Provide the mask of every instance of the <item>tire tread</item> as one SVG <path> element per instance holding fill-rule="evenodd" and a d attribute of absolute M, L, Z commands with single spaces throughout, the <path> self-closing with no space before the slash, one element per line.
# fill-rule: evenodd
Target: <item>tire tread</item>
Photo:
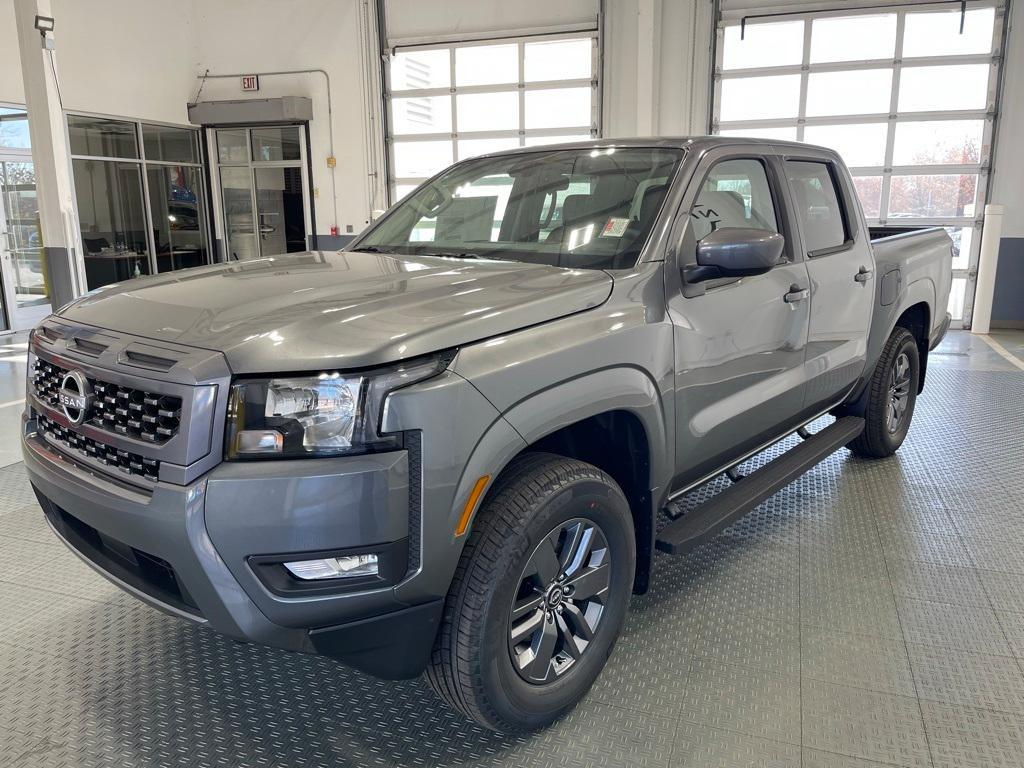
<path fill-rule="evenodd" d="M 495 574 L 509 557 L 508 542 L 523 530 L 536 508 L 538 499 L 544 498 L 550 490 L 580 479 L 595 479 L 618 488 L 614 480 L 601 470 L 585 462 L 544 453 L 527 453 L 515 459 L 501 474 L 479 508 L 448 593 L 440 626 L 426 675 L 429 684 L 444 702 L 486 727 L 497 730 L 508 730 L 510 726 L 489 703 L 481 682 L 478 648 L 482 638 L 478 629 L 482 626 L 489 608 Z"/>

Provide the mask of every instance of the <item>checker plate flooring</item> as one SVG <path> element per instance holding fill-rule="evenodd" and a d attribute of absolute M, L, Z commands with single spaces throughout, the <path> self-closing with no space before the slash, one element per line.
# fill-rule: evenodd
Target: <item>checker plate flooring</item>
<path fill-rule="evenodd" d="M 423 681 L 387 683 L 356 673 L 332 661 L 240 644 L 166 617 L 119 592 L 65 551 L 46 528 L 19 463 L 0 470 L 0 766 L 585 766 L 786 766 L 858 768 L 889 766 L 1024 767 L 1024 373 L 944 363 L 936 356 L 907 442 L 895 458 L 861 462 L 842 450 L 752 512 L 719 538 L 685 557 L 658 556 L 651 593 L 634 599 L 626 630 L 603 675 L 579 708 L 544 733 L 509 737 L 486 732 L 440 706 Z"/>

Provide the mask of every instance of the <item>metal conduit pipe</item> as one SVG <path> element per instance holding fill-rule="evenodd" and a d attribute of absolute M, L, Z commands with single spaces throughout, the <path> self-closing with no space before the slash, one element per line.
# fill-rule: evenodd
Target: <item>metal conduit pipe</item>
<path fill-rule="evenodd" d="M 211 73 L 207 72 L 196 76 L 197 80 L 203 81 L 207 79 L 225 79 L 238 78 L 254 74 L 260 77 L 319 74 L 324 77 L 325 83 L 328 118 L 329 150 L 331 157 L 336 157 L 334 149 L 334 127 L 330 77 L 327 71 L 321 68 L 249 72 L 243 73 Z M 335 174 L 335 167 L 329 168 L 332 188 L 332 208 L 334 225 L 337 230 L 339 226 L 337 207 L 337 190 Z"/>

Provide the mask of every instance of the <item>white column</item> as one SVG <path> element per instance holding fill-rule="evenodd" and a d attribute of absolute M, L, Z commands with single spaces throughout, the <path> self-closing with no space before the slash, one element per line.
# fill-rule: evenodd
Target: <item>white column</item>
<path fill-rule="evenodd" d="M 80 295 L 85 284 L 83 270 L 78 258 L 78 233 L 65 124 L 56 77 L 56 55 L 54 50 L 47 50 L 42 34 L 35 27 L 36 16 L 53 17 L 50 0 L 14 0 L 17 32 L 40 214 L 41 232 L 51 289 L 51 302 L 54 309 Z M 55 46 L 54 33 L 50 32 L 50 44 Z"/>
<path fill-rule="evenodd" d="M 636 136 L 650 136 L 657 135 L 659 129 L 658 106 L 662 4 L 661 0 L 638 0 L 637 13 L 636 110 Z"/>
<path fill-rule="evenodd" d="M 989 333 L 999 248 L 1004 210 L 1003 205 L 989 204 L 985 206 L 985 213 L 971 326 L 972 333 L 983 334 Z"/>

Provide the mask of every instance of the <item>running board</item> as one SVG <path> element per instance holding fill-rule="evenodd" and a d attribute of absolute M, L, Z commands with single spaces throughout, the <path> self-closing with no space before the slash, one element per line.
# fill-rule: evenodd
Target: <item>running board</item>
<path fill-rule="evenodd" d="M 771 496 L 860 435 L 864 428 L 864 418 L 849 416 L 839 419 L 816 434 L 810 435 L 795 447 L 748 475 L 736 481 L 698 508 L 669 524 L 661 530 L 656 542 L 657 549 L 670 554 L 682 554 L 708 541 L 748 512 L 763 500 Z"/>

